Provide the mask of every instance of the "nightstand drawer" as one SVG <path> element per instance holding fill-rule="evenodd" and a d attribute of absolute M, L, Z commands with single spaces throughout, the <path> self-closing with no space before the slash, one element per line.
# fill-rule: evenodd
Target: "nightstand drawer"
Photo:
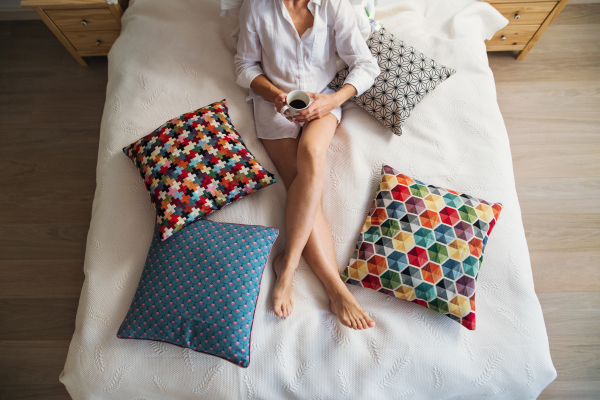
<path fill-rule="evenodd" d="M 90 56 L 107 55 L 111 47 L 120 34 L 119 29 L 114 31 L 92 31 L 84 32 L 80 31 L 76 32 L 64 32 L 66 37 L 81 56 Z"/>
<path fill-rule="evenodd" d="M 509 25 L 497 32 L 491 40 L 485 42 L 488 51 L 501 51 L 522 50 L 527 44 L 540 27 L 540 25 Z"/>
<path fill-rule="evenodd" d="M 123 11 L 127 8 L 129 0 L 21 0 L 21 5 L 25 7 L 31 7 L 80 65 L 87 66 L 86 61 L 81 57 L 90 56 L 106 56 L 120 34 Z"/>
<path fill-rule="evenodd" d="M 527 2 L 523 3 L 508 3 L 496 4 L 492 3 L 492 6 L 498 10 L 503 16 L 509 20 L 509 24 L 514 25 L 541 25 L 555 6 L 556 6 L 557 2 Z"/>
<path fill-rule="evenodd" d="M 48 10 L 47 14 L 61 31 L 66 33 L 71 32 L 102 31 L 120 31 L 120 24 L 108 8 L 99 8 L 97 9 L 62 9 Z"/>

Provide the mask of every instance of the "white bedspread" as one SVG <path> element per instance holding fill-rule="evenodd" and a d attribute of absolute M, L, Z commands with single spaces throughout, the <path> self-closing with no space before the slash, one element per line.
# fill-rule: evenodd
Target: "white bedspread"
<path fill-rule="evenodd" d="M 236 22 L 219 17 L 219 4 L 211 0 L 134 0 L 124 15 L 122 33 L 109 54 L 109 77 L 98 158 L 96 191 L 85 262 L 86 279 L 81 295 L 75 332 L 61 380 L 75 399 L 439 399 L 488 397 L 510 399 L 533 399 L 555 378 L 541 309 L 535 293 L 526 242 L 515 188 L 508 137 L 496 100 L 496 92 L 483 41 L 507 22 L 490 5 L 472 0 L 401 0 L 375 15 L 394 35 L 458 72 L 424 99 L 409 118 L 402 137 L 394 136 L 364 111 L 352 104 L 345 105 L 343 119 L 328 153 L 323 209 L 335 239 L 339 270 L 346 266 L 373 196 L 384 163 L 423 181 L 461 191 L 504 205 L 500 220 L 490 239 L 477 285 L 477 330 L 469 331 L 447 317 L 417 305 L 353 286 L 349 288 L 377 323 L 376 328 L 357 332 L 343 327 L 329 311 L 325 290 L 304 261 L 299 267 L 294 282 L 295 309 L 291 317 L 281 320 L 271 311 L 270 295 L 275 276 L 270 268 L 266 270 L 253 328 L 250 366 L 246 370 L 217 358 L 157 342 L 117 340 L 116 332 L 128 308 L 140 276 L 151 239 L 155 215 L 148 194 L 133 164 L 120 150 L 170 118 L 224 98 L 229 101 L 231 118 L 253 154 L 272 172 L 276 170 L 255 133 L 251 106 L 244 101 L 247 92 L 235 84 L 233 60 L 235 41 L 230 35 Z M 284 185 L 279 183 L 240 200 L 209 217 L 214 220 L 276 227 L 283 231 L 275 246 L 275 255 L 283 245 Z"/>

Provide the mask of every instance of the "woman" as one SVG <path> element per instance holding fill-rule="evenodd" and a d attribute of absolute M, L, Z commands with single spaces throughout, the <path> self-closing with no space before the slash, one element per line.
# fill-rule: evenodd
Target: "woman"
<path fill-rule="evenodd" d="M 327 151 L 341 117 L 341 104 L 351 97 L 362 93 L 371 86 L 380 71 L 357 27 L 355 15 L 348 0 L 245 0 L 240 12 L 240 30 L 235 61 L 238 85 L 250 89 L 250 97 L 253 101 L 257 133 L 278 170 L 288 192 L 286 203 L 285 226 L 285 250 L 274 259 L 273 265 L 277 278 L 272 297 L 275 315 L 286 318 L 292 311 L 292 278 L 302 255 L 324 285 L 330 299 L 330 308 L 345 326 L 357 329 L 371 328 L 376 324 L 359 305 L 339 276 L 331 232 L 321 210 L 321 203 Z M 287 93 L 295 89 L 305 90 L 313 99 L 313 103 L 294 118 L 283 117 L 279 112 L 286 102 Z M 349 66 L 350 72 L 341 90 L 335 93 L 326 86 L 336 75 L 335 50 Z"/>

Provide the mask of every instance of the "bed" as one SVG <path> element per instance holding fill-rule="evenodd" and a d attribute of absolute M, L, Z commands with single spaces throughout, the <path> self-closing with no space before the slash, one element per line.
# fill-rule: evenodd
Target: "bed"
<path fill-rule="evenodd" d="M 279 319 L 271 310 L 270 292 L 275 279 L 271 268 L 266 269 L 253 326 L 250 367 L 244 369 L 220 359 L 159 342 L 118 340 L 116 333 L 134 294 L 152 237 L 155 215 L 147 192 L 132 162 L 121 150 L 169 119 L 226 97 L 231 117 L 249 149 L 268 170 L 276 171 L 255 132 L 251 105 L 244 102 L 248 92 L 234 83 L 235 18 L 220 18 L 218 1 L 171 0 L 133 0 L 123 18 L 123 31 L 109 54 L 109 79 L 98 154 L 97 183 L 84 267 L 86 277 L 79 304 L 75 330 L 61 379 L 74 399 L 407 399 L 469 399 L 478 398 L 535 399 L 555 377 L 541 308 L 535 293 L 528 252 L 514 180 L 508 136 L 496 99 L 495 87 L 483 40 L 507 23 L 490 5 L 472 0 L 403 0 L 379 4 L 375 18 L 398 37 L 438 61 L 459 71 L 420 103 L 406 123 L 401 137 L 396 137 L 351 101 L 343 106 L 343 118 L 329 150 L 322 207 L 335 239 L 338 269 L 345 268 L 378 184 L 382 165 L 387 164 L 415 178 L 503 204 L 503 212 L 486 249 L 486 258 L 477 283 L 478 328 L 472 332 L 446 317 L 425 308 L 354 286 L 349 288 L 378 324 L 374 329 L 355 331 L 345 328 L 329 312 L 326 292 L 306 263 L 301 261 L 294 280 L 295 312 L 287 319 Z M 282 232 L 273 253 L 282 251 L 285 186 L 277 184 L 242 199 L 209 216 L 211 220 L 277 227 Z"/>

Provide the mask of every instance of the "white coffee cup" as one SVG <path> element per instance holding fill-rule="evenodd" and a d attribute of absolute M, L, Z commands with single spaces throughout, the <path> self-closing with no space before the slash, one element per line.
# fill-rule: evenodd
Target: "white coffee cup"
<path fill-rule="evenodd" d="M 292 117 L 296 116 L 298 112 L 305 109 L 309 107 L 312 102 L 312 100 L 309 95 L 305 92 L 301 90 L 294 90 L 289 92 L 286 98 L 286 104 L 281 108 L 280 113 L 285 117 Z M 284 113 L 289 110 L 289 115 Z"/>

